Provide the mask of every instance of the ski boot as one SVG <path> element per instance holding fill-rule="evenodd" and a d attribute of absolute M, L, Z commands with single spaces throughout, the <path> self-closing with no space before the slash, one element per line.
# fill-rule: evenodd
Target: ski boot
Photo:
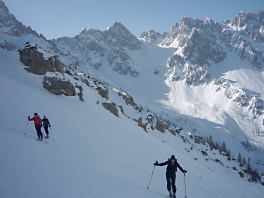
<path fill-rule="evenodd" d="M 176 198 L 176 193 L 173 193 L 172 198 Z"/>
<path fill-rule="evenodd" d="M 45 137 L 45 139 L 49 138 L 49 134 L 48 133 Z"/>
<path fill-rule="evenodd" d="M 172 193 L 173 192 L 169 191 L 169 197 L 172 198 Z"/>

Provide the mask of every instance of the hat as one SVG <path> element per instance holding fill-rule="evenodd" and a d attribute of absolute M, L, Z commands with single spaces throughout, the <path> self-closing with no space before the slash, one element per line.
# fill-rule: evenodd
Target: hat
<path fill-rule="evenodd" d="M 171 159 L 176 159 L 174 155 L 173 156 L 172 154 Z"/>
<path fill-rule="evenodd" d="M 39 114 L 35 113 L 33 114 L 37 116 Z"/>

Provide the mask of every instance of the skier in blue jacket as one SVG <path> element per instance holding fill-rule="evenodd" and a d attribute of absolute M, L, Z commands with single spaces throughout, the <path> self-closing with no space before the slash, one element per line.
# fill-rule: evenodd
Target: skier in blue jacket
<path fill-rule="evenodd" d="M 176 187 L 175 183 L 176 179 L 176 176 L 177 166 L 184 174 L 188 172 L 182 168 L 178 163 L 177 160 L 173 154 L 169 160 L 168 158 L 168 161 L 162 163 L 158 163 L 157 160 L 154 164 L 154 166 L 162 166 L 167 165 L 166 174 L 167 185 L 167 189 L 169 192 L 169 196 L 175 198 L 176 198 Z M 172 195 L 171 189 L 172 188 L 173 193 Z"/>

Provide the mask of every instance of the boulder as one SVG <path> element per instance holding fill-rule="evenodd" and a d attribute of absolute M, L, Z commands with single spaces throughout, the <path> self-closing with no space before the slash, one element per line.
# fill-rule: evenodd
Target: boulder
<path fill-rule="evenodd" d="M 98 94 L 102 97 L 108 100 L 109 100 L 109 95 L 108 97 L 109 91 L 106 89 L 102 89 L 100 86 L 98 89 Z"/>
<path fill-rule="evenodd" d="M 63 67 L 64 69 L 64 65 L 59 59 L 58 61 L 57 56 L 52 56 L 46 59 L 44 58 L 43 53 L 39 52 L 36 47 L 32 46 L 34 47 L 26 48 L 20 51 L 20 61 L 26 66 L 28 66 L 29 67 L 24 69 L 28 71 L 28 72 L 33 73 L 39 75 L 43 75 L 47 72 L 55 72 L 55 71 L 59 72 L 63 74 L 64 72 Z"/>
<path fill-rule="evenodd" d="M 102 104 L 106 110 L 110 111 L 112 113 L 116 116 L 119 117 L 118 110 L 116 107 L 117 106 L 113 103 L 102 103 Z"/>
<path fill-rule="evenodd" d="M 64 94 L 66 96 L 73 96 L 77 93 L 75 93 L 75 89 L 72 83 L 68 80 L 63 79 L 56 77 L 49 77 L 45 76 L 44 78 L 43 87 L 53 94 L 58 95 Z"/>

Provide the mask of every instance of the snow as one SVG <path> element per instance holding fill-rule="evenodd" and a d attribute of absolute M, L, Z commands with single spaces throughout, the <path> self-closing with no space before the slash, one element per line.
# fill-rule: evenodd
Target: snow
<path fill-rule="evenodd" d="M 156 160 L 160 162 L 165 161 L 174 153 L 180 165 L 188 171 L 186 177 L 187 197 L 203 198 L 208 197 L 252 197 L 256 198 L 263 197 L 264 189 L 260 184 L 251 183 L 239 177 L 233 170 L 211 160 L 207 161 L 196 151 L 188 152 L 189 148 L 180 138 L 169 133 L 164 134 L 156 131 L 145 132 L 132 120 L 119 113 L 120 117 L 116 117 L 104 109 L 101 104 L 104 100 L 98 95 L 96 90 L 90 88 L 79 82 L 84 88 L 84 102 L 80 102 L 77 96 L 73 97 L 57 96 L 51 94 L 42 87 L 43 76 L 34 75 L 26 72 L 17 52 L 10 52 L 0 49 L 0 57 L 1 61 L 0 70 L 0 107 L 1 111 L 0 128 L 0 153 L 1 157 L 0 170 L 0 197 L 16 198 L 23 197 L 31 198 L 52 197 L 60 198 L 85 197 L 97 198 L 108 197 L 122 198 L 147 197 L 159 198 L 167 196 L 165 176 L 165 167 L 155 167 L 149 190 L 147 188 L 153 169 L 153 164 Z M 170 114 L 172 104 L 165 104 L 167 102 L 161 100 L 160 95 L 170 88 L 174 90 L 186 89 L 186 96 L 182 99 L 187 99 L 182 109 L 177 109 L 185 114 L 192 109 L 187 107 L 197 105 L 198 111 L 191 113 L 199 118 L 200 126 L 210 124 L 207 120 L 214 111 L 205 112 L 206 108 L 198 103 L 192 103 L 196 98 L 210 93 L 211 86 L 205 90 L 200 87 L 194 88 L 194 95 L 184 83 L 172 84 L 168 81 L 162 85 L 155 84 L 147 84 L 138 91 L 137 87 L 144 81 L 140 75 L 137 79 L 131 77 L 130 83 L 135 83 L 131 91 L 142 103 L 150 101 L 150 106 L 157 111 L 162 108 L 157 106 L 162 101 Z M 36 141 L 36 133 L 32 122 L 27 122 L 27 116 L 32 116 L 35 111 L 41 116 L 46 115 L 51 124 L 51 138 L 41 142 Z M 177 175 L 177 197 L 184 197 L 184 175 L 178 170 Z M 149 96 L 153 97 L 153 101 L 146 96 L 142 98 L 138 97 L 152 87 L 161 91 L 154 93 L 148 91 Z M 180 102 L 178 95 L 168 92 L 164 99 L 168 98 L 174 102 Z M 219 159 L 223 162 L 227 163 L 225 158 L 217 153 L 209 153 L 210 157 Z M 110 96 L 113 101 L 124 102 L 115 94 L 118 90 L 114 89 Z M 112 75 L 113 83 L 120 83 L 125 76 Z M 130 107 L 124 106 L 127 114 L 137 116 Z M 218 111 L 219 122 L 223 122 L 225 114 Z M 145 67 L 145 74 L 153 68 Z M 217 108 L 213 103 L 209 103 L 210 108 Z M 230 162 L 229 165 L 237 166 L 236 162 Z M 140 62 L 139 55 L 133 54 L 139 58 L 132 57 Z M 203 148 L 199 145 L 194 145 L 198 150 Z M 153 56 L 153 67 L 155 62 L 157 56 Z M 125 88 L 129 88 L 129 84 L 123 83 Z M 157 49 L 154 55 L 161 52 Z M 171 53 L 170 48 L 169 50 L 163 53 Z M 166 61 L 158 59 L 161 63 Z M 190 132 L 185 135 L 189 136 Z"/>

